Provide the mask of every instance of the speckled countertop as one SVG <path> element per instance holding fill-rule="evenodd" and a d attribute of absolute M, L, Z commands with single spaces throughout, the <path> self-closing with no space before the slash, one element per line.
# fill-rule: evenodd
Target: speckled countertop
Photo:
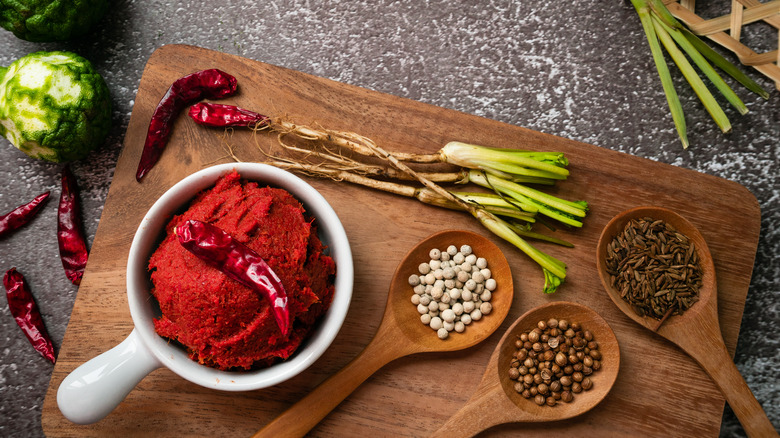
<path fill-rule="evenodd" d="M 750 111 L 745 117 L 726 107 L 734 132 L 723 136 L 678 74 L 674 79 L 687 116 L 691 148 L 682 150 L 635 10 L 625 1 L 584 0 L 579 2 L 541 1 L 400 0 L 394 1 L 224 0 L 220 2 L 115 0 L 110 12 L 88 37 L 67 43 L 37 44 L 16 39 L 10 32 L 0 31 L 0 66 L 32 51 L 61 49 L 74 51 L 90 59 L 107 80 L 113 99 L 113 127 L 104 147 L 71 166 L 79 182 L 88 239 L 92 242 L 110 184 L 145 62 L 153 51 L 164 44 L 185 43 L 234 54 L 355 85 L 477 115 L 723 177 L 745 185 L 758 199 L 762 213 L 761 236 L 735 358 L 738 367 L 775 426 L 780 428 L 780 336 L 776 330 L 780 322 L 780 176 L 780 95 L 773 83 L 753 70 L 750 74 L 772 95 L 768 101 L 739 90 Z M 56 347 L 61 344 L 78 289 L 63 276 L 55 238 L 55 209 L 61 166 L 32 160 L 0 138 L 0 211 L 5 212 L 49 189 L 56 198 L 34 222 L 10 238 L 0 240 L 0 270 L 18 267 L 29 279 Z M 31 348 L 10 315 L 4 299 L 0 305 L 0 436 L 41 436 L 41 406 L 53 367 Z M 770 50 L 777 41 L 777 30 L 761 24 L 746 27 L 743 38 L 758 52 Z M 728 11 L 728 0 L 713 0 L 700 6 L 699 14 L 710 18 Z M 724 414 L 721 436 L 744 435 L 728 406 Z"/>

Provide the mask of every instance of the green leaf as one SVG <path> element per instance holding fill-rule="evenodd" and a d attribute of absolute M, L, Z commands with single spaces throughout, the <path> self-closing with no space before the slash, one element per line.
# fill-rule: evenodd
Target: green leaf
<path fill-rule="evenodd" d="M 653 57 L 667 100 L 673 120 L 684 148 L 688 148 L 688 141 L 686 131 L 686 124 L 681 103 L 677 94 L 673 86 L 672 78 L 662 52 L 660 44 L 654 28 L 647 3 L 643 0 L 632 0 L 632 3 L 637 11 L 648 41 Z"/>
<path fill-rule="evenodd" d="M 685 28 L 681 28 L 680 30 L 686 38 L 698 51 L 715 65 L 743 85 L 747 89 L 765 99 L 769 99 L 769 93 L 762 88 L 754 81 L 744 73 L 734 64 L 729 61 L 709 46 L 697 36 L 689 30 Z"/>
<path fill-rule="evenodd" d="M 714 98 L 685 56 L 679 49 L 672 38 L 660 24 L 657 19 L 658 26 L 655 27 L 656 33 L 664 47 L 680 70 L 713 119 L 724 133 L 731 131 L 731 125 L 727 117 L 720 106 Z"/>
<path fill-rule="evenodd" d="M 703 56 L 678 29 L 669 27 L 661 20 L 655 19 L 656 25 L 664 27 L 664 29 L 688 55 L 726 99 L 742 114 L 746 114 L 748 110 L 746 106 L 734 92 L 725 82 Z"/>

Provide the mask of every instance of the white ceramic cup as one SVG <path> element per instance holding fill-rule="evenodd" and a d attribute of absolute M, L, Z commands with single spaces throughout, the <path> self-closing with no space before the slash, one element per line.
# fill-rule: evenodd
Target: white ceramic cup
<path fill-rule="evenodd" d="M 127 293 L 134 329 L 126 339 L 117 346 L 85 363 L 69 374 L 58 388 L 57 403 L 64 416 L 74 423 L 87 424 L 97 422 L 109 414 L 145 376 L 157 368 L 166 367 L 185 379 L 205 387 L 229 391 L 248 391 L 272 386 L 299 374 L 319 358 L 334 340 L 347 314 L 351 299 L 354 277 L 352 254 L 345 231 L 337 215 L 322 195 L 301 179 L 286 171 L 268 165 L 255 163 L 229 163 L 206 168 L 185 178 L 162 195 L 153 205 L 140 224 L 130 248 L 127 267 Z M 189 358 L 184 350 L 156 334 L 152 321 L 160 315 L 157 303 L 150 294 L 148 260 L 160 241 L 165 226 L 175 213 L 182 211 L 198 192 L 213 186 L 218 178 L 234 169 L 245 179 L 286 190 L 302 203 L 307 214 L 315 217 L 319 235 L 337 266 L 334 298 L 331 306 L 311 335 L 289 359 L 264 369 L 249 371 L 223 371 L 201 365 Z"/>

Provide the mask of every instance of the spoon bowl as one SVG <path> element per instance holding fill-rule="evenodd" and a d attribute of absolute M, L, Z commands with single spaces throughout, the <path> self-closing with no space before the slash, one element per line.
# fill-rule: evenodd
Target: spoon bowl
<path fill-rule="evenodd" d="M 391 281 L 387 302 L 382 321 L 373 339 L 361 353 L 341 370 L 329 378 L 257 433 L 254 437 L 303 436 L 325 417 L 360 385 L 383 366 L 396 359 L 415 353 L 457 351 L 473 346 L 486 339 L 501 325 L 509 311 L 513 298 L 513 283 L 509 264 L 500 249 L 488 239 L 473 232 L 458 230 L 449 230 L 434 234 L 420 242 L 406 254 L 399 264 Z M 497 285 L 491 300 L 493 311 L 467 326 L 463 333 L 452 332 L 445 340 L 439 339 L 436 332 L 422 323 L 416 306 L 411 303 L 413 289 L 408 282 L 410 275 L 418 273 L 418 264 L 430 261 L 429 253 L 432 248 L 444 249 L 453 244 L 459 248 L 463 245 L 470 245 L 477 256 L 485 258 Z"/>
<path fill-rule="evenodd" d="M 419 243 L 406 254 L 397 268 L 391 282 L 385 316 L 385 320 L 392 320 L 397 331 L 404 336 L 404 340 L 418 352 L 431 351 L 443 352 L 460 350 L 473 346 L 490 336 L 503 322 L 511 307 L 513 296 L 513 289 L 511 272 L 508 262 L 499 248 L 491 241 L 478 234 L 466 231 L 449 230 L 434 234 Z M 435 331 L 420 322 L 420 315 L 410 301 L 412 289 L 408 282 L 409 275 L 418 273 L 419 264 L 430 260 L 429 251 L 434 248 L 444 249 L 453 244 L 459 248 L 464 244 L 471 245 L 474 254 L 487 260 L 489 269 L 498 286 L 490 301 L 494 307 L 491 313 L 467 326 L 463 333 L 452 332 L 446 340 L 439 339 Z M 392 317 L 387 313 L 392 311 Z"/>
<path fill-rule="evenodd" d="M 713 259 L 704 238 L 697 228 L 679 214 L 661 207 L 638 207 L 623 212 L 614 217 L 603 230 L 597 245 L 596 259 L 600 279 L 609 297 L 628 317 L 677 345 L 695 360 L 712 379 L 727 401 L 749 436 L 777 436 L 777 432 L 736 367 L 722 337 L 717 312 L 717 283 Z M 659 326 L 659 322 L 651 317 L 641 317 L 621 298 L 620 293 L 612 285 L 606 266 L 607 248 L 617 234 L 622 232 L 629 221 L 646 217 L 665 221 L 687 237 L 694 244 L 702 271 L 702 285 L 699 291 L 699 301 L 695 303 L 681 315 L 671 316 Z"/>
<path fill-rule="evenodd" d="M 477 390 L 468 402 L 433 435 L 437 437 L 458 436 L 472 436 L 496 425 L 517 422 L 544 422 L 564 420 L 583 414 L 599 404 L 608 394 L 616 381 L 620 364 L 620 353 L 617 338 L 608 323 L 592 309 L 580 304 L 569 302 L 553 302 L 532 309 L 517 319 L 504 334 L 493 353 Z M 531 399 L 526 399 L 514 389 L 515 380 L 510 379 L 508 372 L 516 348 L 515 343 L 520 334 L 534 329 L 539 321 L 547 321 L 552 318 L 561 319 L 579 323 L 593 334 L 602 355 L 602 367 L 589 376 L 593 383 L 592 389 L 574 395 L 574 400 L 568 403 L 560 401 L 554 406 L 539 406 Z"/>
<path fill-rule="evenodd" d="M 677 338 L 680 329 L 701 318 L 717 318 L 717 295 L 716 278 L 713 260 L 705 240 L 696 227 L 683 217 L 673 211 L 658 207 L 638 207 L 623 212 L 614 217 L 603 230 L 597 245 L 596 259 L 598 271 L 601 281 L 611 300 L 628 316 L 641 325 L 651 330 L 656 331 L 662 336 L 675 342 L 673 338 Z M 680 233 L 688 237 L 689 241 L 694 245 L 702 272 L 702 285 L 699 291 L 699 300 L 681 315 L 671 316 L 658 328 L 659 320 L 648 316 L 641 317 L 632 309 L 631 305 L 622 298 L 619 290 L 612 286 L 606 263 L 608 247 L 614 238 L 623 231 L 627 224 L 633 220 L 638 220 L 649 216 L 655 220 L 662 220 L 673 227 Z"/>

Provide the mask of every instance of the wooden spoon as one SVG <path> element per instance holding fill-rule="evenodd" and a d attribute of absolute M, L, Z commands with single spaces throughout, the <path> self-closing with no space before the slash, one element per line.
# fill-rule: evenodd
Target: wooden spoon
<path fill-rule="evenodd" d="M 490 359 L 479 386 L 468 402 L 435 433 L 432 437 L 470 437 L 499 424 L 518 422 L 544 422 L 562 420 L 579 415 L 591 409 L 604 399 L 616 381 L 620 362 L 618 343 L 613 331 L 604 319 L 593 310 L 583 305 L 569 302 L 552 302 L 530 310 L 515 321 L 499 342 Z M 569 403 L 559 401 L 555 406 L 539 406 L 531 399 L 526 399 L 514 390 L 515 381 L 509 378 L 508 371 L 516 348 L 515 342 L 520 334 L 536 327 L 539 321 L 547 321 L 552 318 L 580 323 L 583 328 L 592 332 L 602 355 L 602 368 L 590 375 L 593 385 L 591 389 L 574 395 L 574 400 Z"/>
<path fill-rule="evenodd" d="M 341 370 L 326 380 L 306 396 L 288 409 L 257 433 L 254 437 L 302 436 L 308 432 L 370 376 L 385 365 L 394 360 L 415 353 L 457 351 L 473 346 L 487 338 L 501 325 L 511 307 L 513 295 L 513 282 L 508 262 L 499 248 L 485 237 L 468 231 L 451 230 L 437 233 L 420 242 L 403 259 L 397 268 L 391 282 L 387 303 L 382 321 L 373 339 L 361 353 Z M 413 292 L 408 283 L 409 276 L 418 272 L 418 264 L 430 261 L 429 251 L 434 248 L 445 249 L 450 245 L 459 246 L 469 244 L 477 256 L 485 258 L 498 286 L 491 301 L 493 309 L 491 313 L 467 326 L 463 333 L 452 332 L 446 340 L 439 339 L 435 331 L 420 322 L 420 314 L 410 300 Z"/>
<path fill-rule="evenodd" d="M 648 217 L 666 222 L 690 239 L 696 248 L 703 277 L 703 283 L 699 293 L 699 301 L 681 315 L 669 317 L 655 332 L 677 345 L 695 360 L 708 373 L 735 413 L 748 435 L 754 437 L 778 436 L 776 431 L 739 372 L 726 348 L 720 329 L 717 311 L 717 285 L 713 260 L 706 243 L 698 229 L 684 218 L 671 210 L 658 207 L 639 207 L 622 212 L 612 219 L 603 230 L 597 246 L 597 266 L 602 283 L 613 302 L 631 319 L 651 330 L 655 330 L 659 321 L 649 317 L 640 317 L 632 309 L 630 305 L 621 298 L 619 291 L 612 287 L 606 268 L 607 247 L 617 234 L 621 233 L 630 220 Z"/>

